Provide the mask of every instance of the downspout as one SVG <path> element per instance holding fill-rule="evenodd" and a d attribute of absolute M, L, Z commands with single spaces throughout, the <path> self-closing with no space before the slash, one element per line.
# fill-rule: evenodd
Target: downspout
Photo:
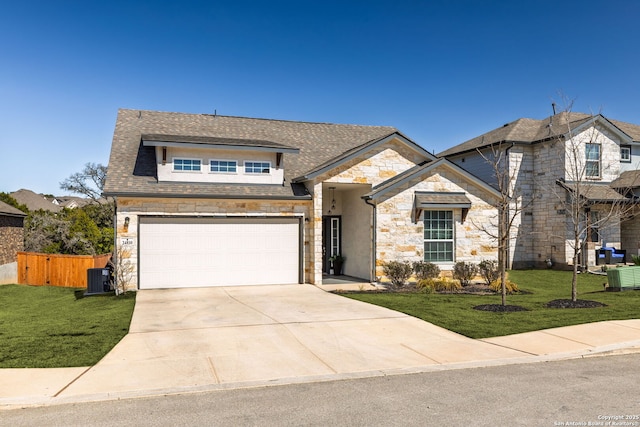
<path fill-rule="evenodd" d="M 377 249 L 376 245 L 377 239 L 377 206 L 375 203 L 371 203 L 371 199 L 363 198 L 366 204 L 370 205 L 373 209 L 372 214 L 373 217 L 372 222 L 372 249 L 371 260 L 372 262 L 370 275 L 370 281 L 373 285 L 377 282 L 376 271 L 376 257 Z"/>

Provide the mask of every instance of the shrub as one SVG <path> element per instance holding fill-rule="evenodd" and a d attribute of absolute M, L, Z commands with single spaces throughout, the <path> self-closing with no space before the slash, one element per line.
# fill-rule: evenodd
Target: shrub
<path fill-rule="evenodd" d="M 505 282 L 506 292 L 507 294 L 511 294 L 519 291 L 517 284 L 507 279 Z M 497 279 L 493 281 L 492 281 L 489 286 L 491 290 L 492 290 L 498 293 L 502 292 L 501 280 Z"/>
<path fill-rule="evenodd" d="M 640 256 L 631 254 L 631 257 L 632 261 L 636 266 L 640 266 Z"/>
<path fill-rule="evenodd" d="M 467 286 L 473 277 L 477 276 L 478 270 L 478 266 L 473 263 L 461 262 L 457 262 L 454 267 L 453 274 L 453 278 L 459 280 L 462 286 Z"/>
<path fill-rule="evenodd" d="M 412 268 L 409 262 L 390 261 L 383 265 L 383 270 L 385 275 L 391 282 L 395 287 L 402 287 L 410 277 L 412 273 Z"/>
<path fill-rule="evenodd" d="M 413 270 L 418 280 L 431 279 L 437 278 L 440 274 L 440 270 L 438 266 L 430 262 L 420 261 L 413 263 Z"/>
<path fill-rule="evenodd" d="M 435 292 L 436 283 L 435 285 L 436 280 L 432 278 L 427 278 L 429 279 L 420 279 L 416 284 L 416 288 L 420 291 L 427 294 L 431 294 L 431 293 Z"/>
<path fill-rule="evenodd" d="M 484 260 L 479 263 L 478 267 L 480 274 L 484 279 L 486 284 L 489 285 L 494 281 L 498 279 L 500 274 L 498 267 L 497 261 L 493 260 Z"/>
<path fill-rule="evenodd" d="M 445 292 L 452 293 L 457 291 L 461 289 L 461 285 L 459 281 L 454 279 L 451 279 L 447 277 L 444 277 L 434 280 L 434 286 L 436 291 L 441 292 Z"/>

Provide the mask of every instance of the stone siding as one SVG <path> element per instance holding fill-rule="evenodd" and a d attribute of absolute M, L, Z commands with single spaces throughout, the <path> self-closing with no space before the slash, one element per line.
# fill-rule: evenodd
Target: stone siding
<path fill-rule="evenodd" d="M 640 255 L 640 214 L 631 219 L 621 223 L 621 248 L 627 250 L 627 261 L 631 262 L 631 255 Z"/>
<path fill-rule="evenodd" d="M 411 218 L 415 191 L 452 192 L 465 192 L 472 204 L 463 223 L 462 219 L 462 208 L 453 209 L 455 222 L 454 236 L 455 246 L 454 262 L 438 264 L 441 270 L 451 270 L 455 262 L 463 261 L 477 263 L 484 259 L 497 259 L 497 245 L 494 239 L 481 230 L 482 225 L 488 227 L 494 234 L 497 230 L 497 209 L 487 202 L 492 197 L 489 193 L 470 183 L 462 177 L 442 168 L 424 180 L 408 183 L 395 191 L 385 200 L 379 203 L 377 209 L 377 234 L 376 277 L 384 277 L 382 266 L 387 261 L 422 261 L 424 256 L 424 230 L 422 220 L 414 224 Z"/>
<path fill-rule="evenodd" d="M 17 252 L 24 250 L 24 230 L 23 228 L 24 218 L 18 217 L 0 215 L 0 265 L 16 262 L 17 260 Z"/>

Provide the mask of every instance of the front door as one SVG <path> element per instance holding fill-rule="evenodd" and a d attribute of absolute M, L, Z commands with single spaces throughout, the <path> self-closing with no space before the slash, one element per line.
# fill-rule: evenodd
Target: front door
<path fill-rule="evenodd" d="M 323 231 L 322 235 L 323 247 L 323 272 L 330 274 L 331 264 L 328 258 L 341 253 L 341 216 L 323 216 Z"/>

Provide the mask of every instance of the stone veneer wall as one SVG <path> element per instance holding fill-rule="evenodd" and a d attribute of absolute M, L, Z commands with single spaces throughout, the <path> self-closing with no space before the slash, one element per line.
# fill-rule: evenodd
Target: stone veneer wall
<path fill-rule="evenodd" d="M 334 170 L 318 176 L 313 183 L 313 204 L 314 220 L 313 233 L 315 237 L 315 252 L 312 256 L 317 267 L 315 271 L 315 283 L 322 283 L 322 217 L 324 213 L 323 208 L 323 187 L 326 189 L 334 184 L 339 188 L 339 184 L 358 184 L 374 186 L 383 182 L 407 170 L 425 160 L 422 155 L 401 143 L 393 141 L 389 143 L 371 150 L 362 157 L 353 159 Z M 341 194 L 344 209 L 353 203 L 352 197 L 358 197 L 358 202 L 363 204 L 361 221 L 366 221 L 370 229 L 372 225 L 372 213 L 364 214 L 364 207 L 367 207 L 358 195 L 360 190 L 352 192 L 346 192 Z M 352 274 L 359 274 L 365 270 L 371 270 L 371 260 L 365 261 L 361 254 L 357 257 L 359 265 L 354 270 L 348 258 L 345 264 L 345 272 Z M 361 248 L 366 246 L 371 247 L 371 233 L 364 233 L 361 224 L 355 232 L 360 239 L 365 235 L 369 240 L 362 243 Z M 361 265 L 366 262 L 370 264 L 365 268 Z M 347 215 L 343 208 L 342 214 Z"/>
<path fill-rule="evenodd" d="M 640 215 L 621 223 L 621 248 L 626 249 L 627 251 L 627 261 L 631 263 L 631 255 L 640 255 Z"/>
<path fill-rule="evenodd" d="M 556 184 L 556 180 L 560 178 L 570 181 L 581 179 L 588 182 L 607 183 L 615 179 L 620 173 L 620 151 L 614 135 L 597 126 L 586 130 L 574 136 L 576 150 L 574 155 L 572 142 L 548 141 L 534 146 L 533 161 L 534 166 L 533 183 L 535 190 L 536 200 L 532 207 L 532 242 L 531 253 L 523 259 L 529 259 L 528 266 L 543 267 L 545 259 L 550 258 L 559 267 L 571 264 L 573 252 L 572 237 L 568 224 L 569 219 L 565 212 L 566 191 Z M 583 171 L 585 158 L 584 147 L 585 142 L 601 143 L 601 161 L 602 177 L 598 179 L 588 180 L 582 175 L 573 174 L 572 162 L 577 161 L 577 169 Z M 615 242 L 619 242 L 619 231 L 610 225 L 607 232 Z M 589 264 L 594 264 L 594 256 L 589 253 Z"/>
<path fill-rule="evenodd" d="M 138 235 L 138 216 L 150 215 L 203 216 L 257 216 L 293 216 L 309 218 L 311 207 L 311 201 L 288 201 L 250 200 L 178 199 L 146 198 L 129 198 L 119 197 L 117 203 L 117 239 L 120 246 L 122 239 L 130 239 L 132 244 L 125 246 L 126 250 L 125 258 L 137 268 L 128 289 L 133 290 L 137 289 Z M 315 267 L 310 255 L 310 239 L 312 235 L 311 226 L 305 220 L 304 224 L 303 249 L 304 258 L 303 262 L 305 282 L 312 281 Z M 129 217 L 128 230 L 124 227 L 125 217 Z"/>
<path fill-rule="evenodd" d="M 0 265 L 11 263 L 17 261 L 17 251 L 24 251 L 24 230 L 23 228 L 24 218 L 18 217 L 0 215 Z"/>
<path fill-rule="evenodd" d="M 455 228 L 454 232 L 455 248 L 455 256 L 454 263 L 443 263 L 438 266 L 444 271 L 452 269 L 455 262 L 463 261 L 477 263 L 484 259 L 497 260 L 497 244 L 489 235 L 481 230 L 481 226 L 487 226 L 497 232 L 496 227 L 491 224 L 497 224 L 497 209 L 488 202 L 492 196 L 487 192 L 469 183 L 463 178 L 443 168 L 424 180 L 409 183 L 399 189 L 391 196 L 378 204 L 377 213 L 378 222 L 376 274 L 379 278 L 384 276 L 382 269 L 383 263 L 394 260 L 411 262 L 423 260 L 424 244 L 423 222 L 419 220 L 417 224 L 412 223 L 411 216 L 415 191 L 454 192 L 465 192 L 472 205 L 464 222 L 462 222 L 462 209 L 454 209 Z"/>

